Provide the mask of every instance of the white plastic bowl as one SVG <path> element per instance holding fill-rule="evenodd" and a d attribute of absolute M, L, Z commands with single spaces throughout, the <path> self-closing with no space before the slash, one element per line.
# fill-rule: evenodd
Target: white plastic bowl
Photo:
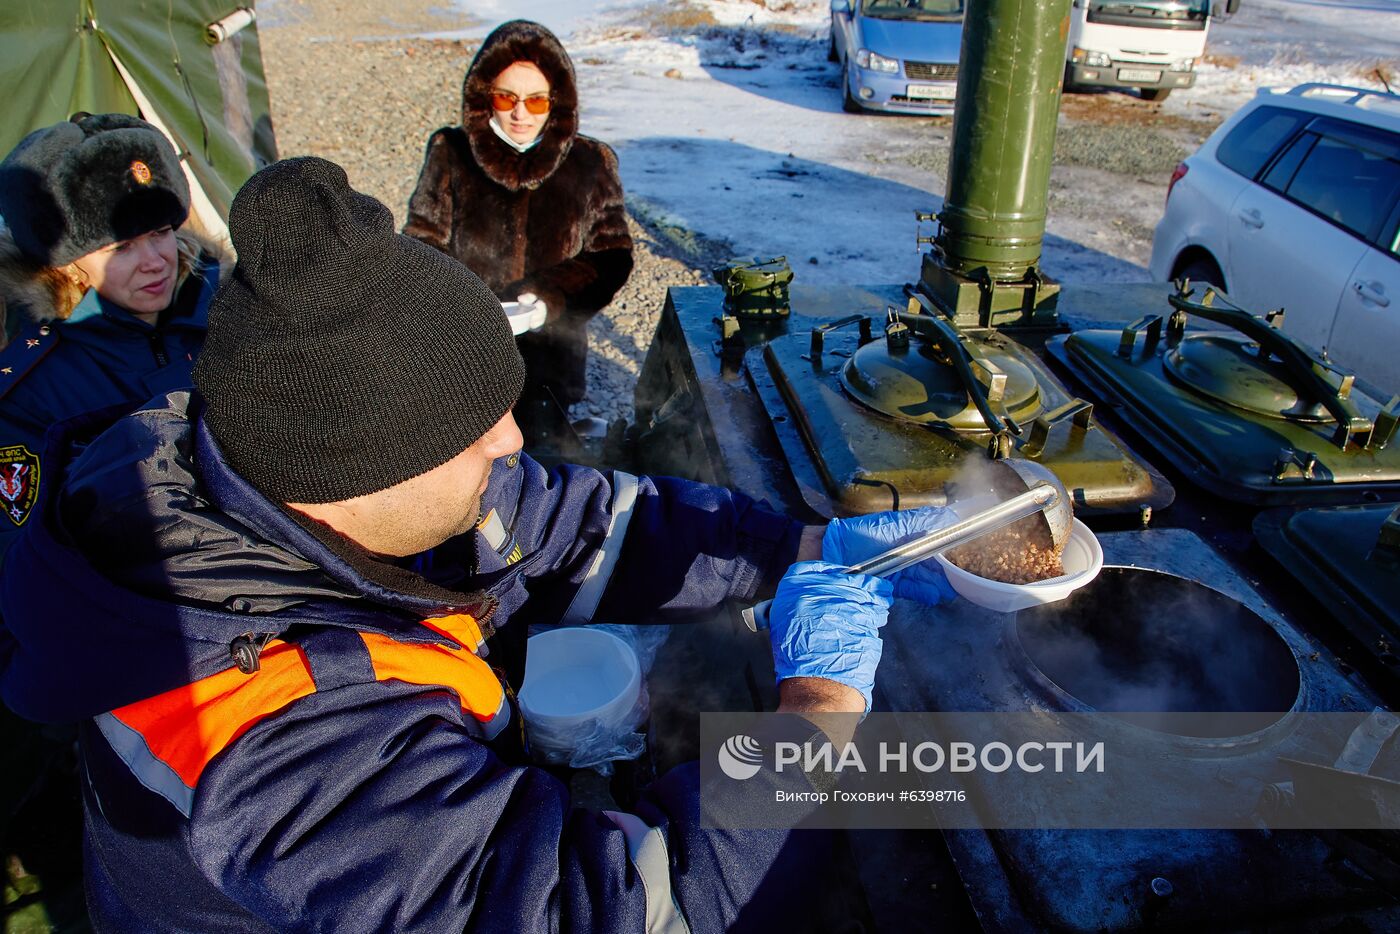
<path fill-rule="evenodd" d="M 533 745 L 539 752 L 571 753 L 574 740 L 615 729 L 631 729 L 636 725 L 627 723 L 640 695 L 640 668 L 636 652 L 623 640 L 603 630 L 573 627 L 539 633 L 528 639 L 525 675 L 518 699 Z"/>
<path fill-rule="evenodd" d="M 545 309 L 536 302 L 523 305 L 517 301 L 502 301 L 501 305 L 507 316 L 512 328 L 513 334 L 518 335 L 537 328 L 543 324 L 545 319 Z"/>
<path fill-rule="evenodd" d="M 954 590 L 964 598 L 975 604 L 998 612 L 1010 612 L 1060 600 L 1089 583 L 1097 576 L 1103 565 L 1103 552 L 1093 532 L 1078 519 L 1072 519 L 1071 529 L 1062 557 L 1065 575 L 1026 584 L 1014 584 L 992 580 L 975 575 L 955 565 L 941 554 L 936 556 Z"/>

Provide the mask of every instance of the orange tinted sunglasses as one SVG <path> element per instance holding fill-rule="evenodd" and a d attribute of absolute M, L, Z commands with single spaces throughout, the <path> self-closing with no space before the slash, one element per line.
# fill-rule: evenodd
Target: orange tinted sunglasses
<path fill-rule="evenodd" d="M 492 107 L 498 111 L 512 111 L 518 103 L 523 102 L 527 111 L 531 114 L 540 115 L 547 113 L 551 107 L 551 96 L 547 94 L 538 94 L 522 98 L 511 92 L 499 90 L 491 90 Z"/>

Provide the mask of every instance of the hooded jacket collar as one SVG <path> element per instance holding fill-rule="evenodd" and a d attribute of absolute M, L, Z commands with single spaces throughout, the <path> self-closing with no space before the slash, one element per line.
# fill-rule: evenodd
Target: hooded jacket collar
<path fill-rule="evenodd" d="M 7 553 L 0 582 L 0 696 L 21 716 L 48 722 L 73 721 L 111 710 L 233 667 L 230 643 L 244 634 L 279 634 L 299 624 L 378 632 L 401 641 L 447 643 L 447 639 L 419 623 L 424 618 L 458 612 L 489 616 L 491 602 L 482 596 L 450 603 L 421 594 L 405 594 L 364 579 L 348 563 L 232 473 L 192 412 L 190 393 L 177 391 L 113 423 L 119 412 L 95 413 L 61 424 L 50 436 L 43 463 L 47 479 L 28 528 Z"/>
<path fill-rule="evenodd" d="M 576 81 L 572 64 L 560 41 L 546 28 L 530 21 L 516 20 L 502 24 L 485 39 L 468 70 L 463 87 L 462 122 L 474 159 L 489 179 L 512 191 L 536 188 L 558 169 L 572 147 L 578 128 L 578 105 Z M 492 108 L 489 96 L 493 80 L 507 67 L 517 61 L 533 62 L 549 82 L 552 94 L 550 115 L 541 132 L 538 144 L 521 153 L 506 145 L 491 129 Z"/>

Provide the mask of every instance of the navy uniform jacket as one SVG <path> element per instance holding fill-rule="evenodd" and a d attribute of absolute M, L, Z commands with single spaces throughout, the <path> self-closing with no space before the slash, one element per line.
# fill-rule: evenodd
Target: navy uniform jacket
<path fill-rule="evenodd" d="M 828 836 L 812 831 L 714 831 L 701 825 L 698 770 L 683 766 L 659 779 L 629 812 L 571 810 L 565 786 L 544 771 L 521 765 L 495 746 L 512 717 L 501 687 L 474 646 L 468 617 L 505 635 L 540 604 L 543 616 L 604 615 L 611 621 L 654 619 L 758 595 L 795 554 L 802 527 L 734 492 L 684 481 L 577 469 L 546 473 L 527 456 L 499 461 L 487 494 L 520 550 L 509 563 L 468 533 L 464 578 L 450 590 L 392 563 L 369 561 L 342 538 L 337 546 L 253 489 L 230 469 L 184 393 L 172 393 L 100 430 L 100 418 L 84 417 L 54 430 L 52 483 L 0 575 L 0 693 L 23 716 L 50 721 L 83 720 L 86 884 L 96 928 L 115 931 L 684 932 L 810 930 L 803 913 L 831 853 Z M 262 648 L 257 671 L 230 656 L 250 638 Z M 791 741 L 810 738 L 815 728 L 794 717 Z"/>
<path fill-rule="evenodd" d="M 0 354 L 0 511 L 0 560 L 30 518 L 43 480 L 43 437 L 50 426 L 75 415 L 116 406 L 132 409 L 159 393 L 190 386 L 192 365 L 205 339 L 208 305 L 218 280 L 218 264 L 207 260 L 185 281 L 157 326 L 148 325 L 90 289 L 67 319 L 31 324 L 21 329 Z"/>

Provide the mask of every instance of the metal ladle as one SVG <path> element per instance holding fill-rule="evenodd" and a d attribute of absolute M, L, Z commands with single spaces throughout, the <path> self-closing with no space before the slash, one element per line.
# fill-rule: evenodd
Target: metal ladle
<path fill-rule="evenodd" d="M 1012 470 L 1014 477 L 1000 476 L 986 494 L 979 494 L 972 502 L 995 498 L 1016 485 L 1025 488 L 1006 499 L 998 501 L 949 526 L 926 533 L 899 544 L 887 551 L 847 568 L 847 572 L 885 577 L 948 549 L 961 545 L 1026 517 L 1039 514 L 1057 552 L 1062 551 L 1071 531 L 1072 511 L 1068 494 L 1057 476 L 1043 465 L 1020 459 L 1006 459 L 992 463 Z M 770 601 L 763 601 L 742 611 L 741 615 L 749 629 L 756 632 L 767 628 Z"/>

